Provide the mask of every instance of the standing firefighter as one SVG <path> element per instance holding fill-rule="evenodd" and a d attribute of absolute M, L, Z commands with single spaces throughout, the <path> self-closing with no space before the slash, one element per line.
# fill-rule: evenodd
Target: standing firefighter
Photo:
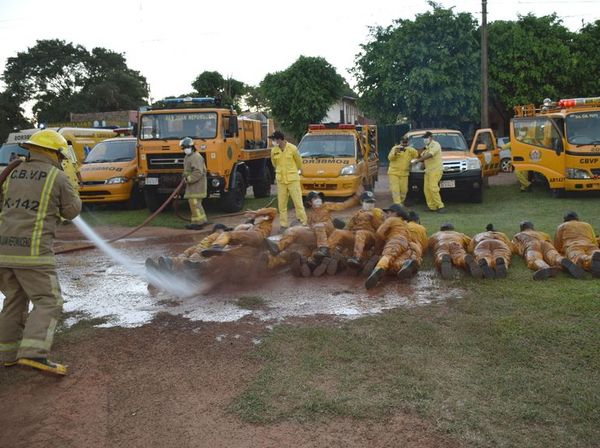
<path fill-rule="evenodd" d="M 586 270 L 591 272 L 594 277 L 600 277 L 600 248 L 592 227 L 589 223 L 580 221 L 576 212 L 571 211 L 564 214 L 564 221 L 557 229 L 555 236 L 555 246 L 557 250 L 574 263 Z"/>
<path fill-rule="evenodd" d="M 184 172 L 183 174 L 186 185 L 184 199 L 188 199 L 191 215 L 191 223 L 185 226 L 188 230 L 201 230 L 208 222 L 207 217 L 202 205 L 202 199 L 206 198 L 207 192 L 206 169 L 204 159 L 196 150 L 193 140 L 189 137 L 184 137 L 179 144 L 185 154 L 184 161 Z"/>
<path fill-rule="evenodd" d="M 444 203 L 441 200 L 439 184 L 443 174 L 443 166 L 441 145 L 437 141 L 433 140 L 433 134 L 428 130 L 423 137 L 425 143 L 425 147 L 421 152 L 420 157 L 412 160 L 411 163 L 424 162 L 425 168 L 424 184 L 423 188 L 427 205 L 430 210 L 440 213 L 445 213 Z"/>
<path fill-rule="evenodd" d="M 56 326 L 62 310 L 63 301 L 56 273 L 54 256 L 52 247 L 57 225 L 61 219 L 73 220 L 81 211 L 81 203 L 78 194 L 67 176 L 61 169 L 61 152 L 67 149 L 67 141 L 55 131 L 44 130 L 36 133 L 27 141 L 21 145 L 30 151 L 30 157 L 12 172 L 2 187 L 0 198 L 2 209 L 0 216 L 0 289 L 5 296 L 4 304 L 0 317 L 0 359 L 5 366 L 19 364 L 60 375 L 66 375 L 66 367 L 48 360 Z M 32 310 L 27 316 L 29 301 L 34 305 Z"/>
<path fill-rule="evenodd" d="M 271 160 L 276 172 L 277 194 L 280 225 L 280 230 L 285 230 L 288 226 L 287 206 L 289 197 L 291 197 L 294 206 L 297 219 L 305 226 L 307 223 L 307 218 L 302 200 L 299 171 L 303 165 L 297 147 L 286 141 L 283 134 L 279 131 L 275 131 L 269 138 L 273 140 L 274 146 L 271 151 Z"/>
<path fill-rule="evenodd" d="M 416 149 L 408 145 L 408 139 L 403 138 L 400 145 L 395 145 L 390 151 L 388 155 L 389 164 L 388 175 L 389 188 L 391 192 L 393 203 L 398 204 L 404 204 L 408 190 L 408 181 L 411 163 L 411 160 L 418 158 L 418 153 Z"/>
<path fill-rule="evenodd" d="M 535 280 L 544 280 L 551 276 L 554 277 L 557 271 L 563 268 L 574 277 L 580 279 L 584 277 L 584 273 L 583 269 L 564 256 L 560 255 L 551 242 L 550 236 L 546 233 L 534 230 L 534 224 L 530 221 L 524 221 L 520 223 L 520 232 L 514 235 L 512 240 L 516 253 L 524 259 L 528 268 L 535 271 L 533 278 Z"/>

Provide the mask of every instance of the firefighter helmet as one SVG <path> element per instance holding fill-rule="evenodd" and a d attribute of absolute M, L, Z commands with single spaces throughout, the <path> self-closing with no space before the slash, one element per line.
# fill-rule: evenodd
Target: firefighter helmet
<path fill-rule="evenodd" d="M 68 144 L 64 137 L 56 131 L 44 129 L 35 133 L 26 141 L 19 145 L 28 150 L 41 148 L 58 152 L 66 152 Z"/>
<path fill-rule="evenodd" d="M 182 139 L 181 139 L 179 143 L 180 148 L 184 149 L 187 148 L 194 148 L 194 142 L 192 138 L 190 137 L 186 137 Z"/>

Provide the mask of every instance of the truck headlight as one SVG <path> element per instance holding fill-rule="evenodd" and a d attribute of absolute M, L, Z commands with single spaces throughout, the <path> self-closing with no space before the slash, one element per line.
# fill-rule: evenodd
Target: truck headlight
<path fill-rule="evenodd" d="M 566 178 L 571 179 L 590 179 L 591 177 L 589 173 L 585 170 L 571 168 L 567 168 L 565 174 L 566 174 Z"/>
<path fill-rule="evenodd" d="M 466 165 L 467 170 L 477 170 L 481 169 L 481 163 L 479 159 L 475 157 L 471 157 L 466 159 L 467 164 Z"/>
<path fill-rule="evenodd" d="M 340 175 L 344 176 L 345 175 L 352 175 L 356 174 L 357 170 L 356 165 L 350 165 L 342 168 L 340 172 Z"/>
<path fill-rule="evenodd" d="M 212 188 L 213 187 L 219 187 L 221 183 L 219 178 L 213 178 L 211 181 Z"/>
<path fill-rule="evenodd" d="M 106 184 L 119 184 L 126 183 L 128 182 L 128 178 L 124 177 L 114 177 L 106 180 Z"/>

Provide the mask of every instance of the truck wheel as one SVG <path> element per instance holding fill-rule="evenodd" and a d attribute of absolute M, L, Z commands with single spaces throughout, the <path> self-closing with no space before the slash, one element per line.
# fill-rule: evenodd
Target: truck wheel
<path fill-rule="evenodd" d="M 475 190 L 473 190 L 470 197 L 470 201 L 473 203 L 482 203 L 483 199 L 483 187 L 482 185 L 479 189 Z"/>
<path fill-rule="evenodd" d="M 244 204 L 245 191 L 246 187 L 243 179 L 240 174 L 235 177 L 235 185 L 231 186 L 230 190 L 223 194 L 222 201 L 222 206 L 225 211 L 231 213 L 241 211 Z"/>
<path fill-rule="evenodd" d="M 263 178 L 255 183 L 253 185 L 253 193 L 255 198 L 262 198 L 270 196 L 271 184 L 271 178 L 269 170 L 265 168 L 263 174 Z"/>
<path fill-rule="evenodd" d="M 502 172 L 509 173 L 513 171 L 512 163 L 510 158 L 503 158 L 500 162 L 500 168 Z"/>
<path fill-rule="evenodd" d="M 159 209 L 167 197 L 159 194 L 155 188 L 144 188 L 144 198 L 147 208 L 150 212 L 154 212 Z"/>
<path fill-rule="evenodd" d="M 565 195 L 565 190 L 563 189 L 550 189 L 551 197 L 554 198 L 563 198 Z"/>
<path fill-rule="evenodd" d="M 130 210 L 136 210 L 142 208 L 144 205 L 144 198 L 142 193 L 138 185 L 134 183 L 131 190 L 130 194 L 130 198 L 125 203 L 125 209 Z"/>

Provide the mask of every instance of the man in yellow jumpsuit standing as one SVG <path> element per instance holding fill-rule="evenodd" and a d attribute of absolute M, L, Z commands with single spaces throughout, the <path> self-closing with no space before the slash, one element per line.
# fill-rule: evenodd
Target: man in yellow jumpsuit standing
<path fill-rule="evenodd" d="M 600 248 L 593 229 L 589 223 L 579 221 L 577 213 L 570 211 L 565 214 L 563 219 L 564 221 L 557 229 L 555 237 L 555 246 L 558 251 L 563 254 L 574 263 L 586 270 L 591 272 L 594 277 L 600 277 Z"/>
<path fill-rule="evenodd" d="M 444 204 L 441 199 L 439 183 L 443 174 L 443 164 L 440 144 L 434 140 L 431 132 L 427 131 L 423 137 L 425 145 L 418 158 L 411 160 L 411 164 L 420 162 L 424 162 L 425 167 L 424 186 L 423 188 L 427 205 L 430 210 L 440 213 L 445 213 Z"/>
<path fill-rule="evenodd" d="M 408 139 L 403 138 L 400 145 L 395 145 L 390 151 L 388 155 L 389 166 L 388 169 L 388 181 L 393 203 L 403 205 L 407 195 L 408 189 L 408 181 L 411 163 L 410 161 L 419 157 L 418 153 L 416 149 L 408 145 Z"/>
<path fill-rule="evenodd" d="M 556 273 L 563 268 L 574 277 L 580 279 L 584 278 L 584 270 L 558 252 L 551 242 L 550 236 L 543 232 L 534 230 L 534 224 L 530 221 L 523 221 L 520 225 L 520 232 L 515 234 L 512 240 L 516 253 L 524 259 L 528 268 L 535 271 L 533 277 L 534 280 L 544 280 L 550 277 L 554 277 Z"/>
<path fill-rule="evenodd" d="M 68 373 L 66 367 L 48 359 L 56 327 L 61 315 L 63 301 L 56 272 L 54 255 L 52 245 L 60 218 L 72 220 L 81 212 L 81 201 L 69 178 L 61 169 L 62 151 L 66 150 L 67 142 L 60 134 L 51 130 L 42 130 L 34 134 L 22 146 L 30 151 L 29 158 L 13 170 L 2 186 L 0 193 L 0 288 L 5 297 L 0 317 L 0 361 L 5 367 L 17 364 L 60 375 Z M 33 308 L 28 315 L 28 308 L 31 301 Z"/>
<path fill-rule="evenodd" d="M 193 140 L 189 137 L 186 137 L 180 141 L 180 146 L 183 150 L 185 154 L 184 161 L 184 178 L 186 185 L 184 199 L 188 199 L 191 213 L 191 224 L 186 225 L 186 228 L 192 230 L 201 230 L 208 222 L 207 217 L 202 205 L 202 199 L 206 198 L 207 192 L 206 168 L 203 156 L 197 153 Z"/>
<path fill-rule="evenodd" d="M 299 171 L 302 167 L 302 161 L 298 151 L 297 147 L 286 141 L 283 133 L 279 131 L 275 131 L 269 138 L 273 140 L 274 146 L 271 151 L 271 161 L 275 169 L 276 175 L 278 205 L 280 225 L 280 230 L 285 230 L 288 226 L 287 206 L 288 202 L 288 197 L 291 197 L 297 218 L 303 226 L 307 224 L 307 218 L 302 200 Z"/>

